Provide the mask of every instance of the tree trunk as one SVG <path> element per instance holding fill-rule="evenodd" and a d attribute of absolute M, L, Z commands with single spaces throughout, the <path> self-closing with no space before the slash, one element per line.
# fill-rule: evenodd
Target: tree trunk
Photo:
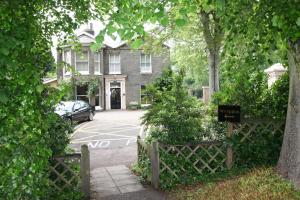
<path fill-rule="evenodd" d="M 279 173 L 284 177 L 292 181 L 296 186 L 300 187 L 300 39 L 295 43 L 290 43 L 290 47 L 288 55 L 289 65 L 290 80 L 289 89 L 289 93 L 288 108 L 285 129 L 284 137 L 279 160 L 277 168 Z"/>
<path fill-rule="evenodd" d="M 215 92 L 219 90 L 219 56 L 219 52 L 215 50 L 211 50 L 213 51 L 208 51 L 209 70 L 209 96 L 211 99 L 211 95 Z"/>
<path fill-rule="evenodd" d="M 210 14 L 203 11 L 201 11 L 199 16 L 203 27 L 203 34 L 207 47 L 207 54 L 209 66 L 209 100 L 214 93 L 215 92 L 219 90 L 219 74 L 220 54 L 220 50 L 222 42 L 224 35 L 222 28 L 221 28 L 219 19 L 216 17 L 215 13 L 210 13 Z"/>

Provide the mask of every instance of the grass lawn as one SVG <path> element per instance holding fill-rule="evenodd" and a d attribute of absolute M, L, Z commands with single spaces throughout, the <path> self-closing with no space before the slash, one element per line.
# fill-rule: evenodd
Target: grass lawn
<path fill-rule="evenodd" d="M 255 169 L 237 177 L 225 180 L 212 183 L 205 184 L 201 184 L 190 186 L 182 186 L 177 188 L 170 193 L 170 199 L 179 200 L 300 200 L 300 190 L 294 189 L 292 185 L 278 176 L 273 168 L 261 168 L 259 169 Z"/>

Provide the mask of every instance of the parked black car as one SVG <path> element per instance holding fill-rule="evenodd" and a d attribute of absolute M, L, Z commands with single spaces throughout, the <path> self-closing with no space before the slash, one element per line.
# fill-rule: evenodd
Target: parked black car
<path fill-rule="evenodd" d="M 65 101 L 61 102 L 57 105 L 55 109 L 55 113 L 56 113 L 62 117 L 71 121 L 71 122 L 76 121 L 92 121 L 94 116 L 94 111 L 93 107 L 89 104 L 83 101 L 78 101 Z"/>

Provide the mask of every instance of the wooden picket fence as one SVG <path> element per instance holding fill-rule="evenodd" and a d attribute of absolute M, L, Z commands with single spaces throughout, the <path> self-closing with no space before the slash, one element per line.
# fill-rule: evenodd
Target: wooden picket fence
<path fill-rule="evenodd" d="M 233 163 L 234 153 L 232 149 L 232 146 L 224 141 L 206 141 L 197 143 L 181 145 L 174 145 L 164 144 L 160 142 L 152 142 L 152 144 L 147 144 L 138 136 L 137 142 L 138 150 L 138 163 L 146 158 L 150 159 L 151 163 L 151 183 L 155 188 L 159 188 L 160 174 L 167 173 L 177 179 L 182 173 L 188 173 L 186 168 L 184 166 L 180 166 L 180 171 L 178 168 L 174 169 L 164 160 L 160 157 L 167 154 L 181 160 L 184 159 L 187 163 L 191 163 L 192 170 L 193 170 L 202 175 L 207 174 L 211 174 L 223 171 L 227 169 L 231 169 Z M 278 133 L 283 134 L 285 122 L 284 121 L 264 120 L 249 120 L 244 120 L 240 123 L 228 123 L 226 138 L 231 138 L 234 134 L 242 136 L 239 142 L 244 143 L 251 140 L 251 138 L 263 131 L 268 131 L 272 134 Z"/>
<path fill-rule="evenodd" d="M 89 151 L 87 145 L 81 145 L 81 153 L 69 154 L 61 156 L 54 156 L 51 161 L 51 165 L 49 170 L 50 176 L 50 184 L 57 192 L 61 192 L 67 189 L 71 189 L 77 186 L 81 188 L 81 191 L 84 195 L 86 199 L 90 199 L 90 160 Z"/>

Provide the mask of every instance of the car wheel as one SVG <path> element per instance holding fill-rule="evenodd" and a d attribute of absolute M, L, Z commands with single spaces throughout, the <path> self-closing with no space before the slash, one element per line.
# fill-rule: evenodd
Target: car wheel
<path fill-rule="evenodd" d="M 93 121 L 94 114 L 92 113 L 94 112 L 90 112 L 88 120 L 91 121 Z"/>

